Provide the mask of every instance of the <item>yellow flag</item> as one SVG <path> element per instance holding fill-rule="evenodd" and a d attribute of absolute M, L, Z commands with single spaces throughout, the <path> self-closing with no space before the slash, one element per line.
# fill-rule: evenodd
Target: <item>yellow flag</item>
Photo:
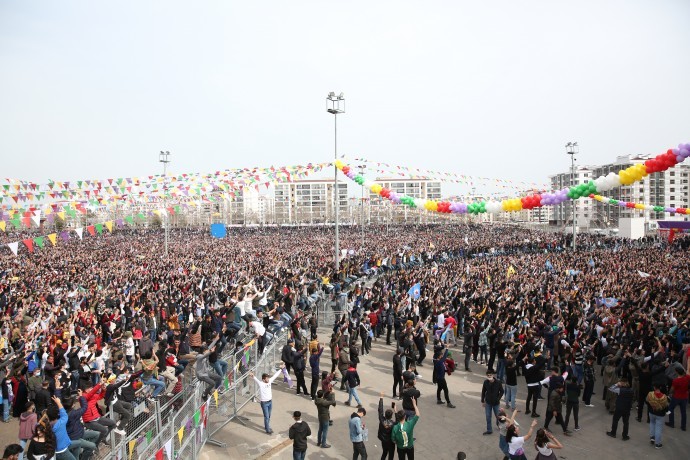
<path fill-rule="evenodd" d="M 214 399 L 216 404 L 217 407 L 218 405 L 218 392 L 216 389 L 213 394 Z"/>
<path fill-rule="evenodd" d="M 63 211 L 64 212 L 59 212 L 57 213 L 59 217 L 63 220 L 65 219 L 65 212 Z"/>
<path fill-rule="evenodd" d="M 54 247 L 56 244 L 56 233 L 53 233 L 48 235 L 47 234 L 48 238 L 53 245 Z"/>
<path fill-rule="evenodd" d="M 106 228 L 112 233 L 113 223 L 112 221 L 106 221 L 105 224 Z"/>
<path fill-rule="evenodd" d="M 516 273 L 516 271 L 512 265 L 507 269 L 507 277 L 509 277 L 514 274 Z"/>
<path fill-rule="evenodd" d="M 161 216 L 161 212 L 158 210 L 154 210 L 153 213 L 158 216 L 160 217 Z"/>
<path fill-rule="evenodd" d="M 182 440 L 184 435 L 184 426 L 180 428 L 177 433 L 178 437 L 178 438 L 180 445 L 182 444 Z"/>
<path fill-rule="evenodd" d="M 136 440 L 133 440 L 128 443 L 129 453 L 129 458 L 131 459 L 133 452 L 134 448 L 136 445 Z"/>
<path fill-rule="evenodd" d="M 5 231 L 6 227 L 6 222 L 4 221 L 0 221 L 0 230 Z"/>

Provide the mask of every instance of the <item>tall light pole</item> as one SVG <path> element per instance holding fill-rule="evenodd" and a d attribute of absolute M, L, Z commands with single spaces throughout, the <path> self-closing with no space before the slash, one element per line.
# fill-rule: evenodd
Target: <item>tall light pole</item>
<path fill-rule="evenodd" d="M 169 151 L 160 151 L 159 156 L 159 162 L 163 163 L 164 167 L 163 175 L 166 176 L 167 172 L 167 165 L 170 161 L 170 155 L 171 155 Z M 164 245 L 165 247 L 165 257 L 168 258 L 168 217 L 169 219 L 168 213 L 166 208 L 164 225 L 164 229 L 165 241 Z M 164 205 L 166 204 L 164 195 Z M 165 189 L 165 181 L 164 183 L 164 191 Z"/>
<path fill-rule="evenodd" d="M 361 188 L 361 248 L 364 248 L 364 244 L 365 232 L 364 228 L 365 222 L 364 198 L 364 188 L 362 183 Z M 365 165 L 361 164 L 363 165 L 358 166 L 360 171 L 360 175 L 364 175 L 363 174 L 365 170 Z"/>
<path fill-rule="evenodd" d="M 567 154 L 571 156 L 571 176 L 570 185 L 574 187 L 574 182 L 575 170 L 574 166 L 575 156 L 579 151 L 578 142 L 569 142 L 565 145 Z M 576 249 L 576 207 L 577 201 L 572 199 L 572 215 L 573 237 L 573 251 L 577 250 Z"/>
<path fill-rule="evenodd" d="M 341 92 L 340 94 L 336 96 L 335 92 L 330 92 L 327 97 L 327 112 L 334 115 L 334 160 L 337 160 L 337 114 L 345 114 L 345 104 L 344 93 Z M 336 278 L 340 279 L 339 272 L 340 255 L 339 240 L 339 201 L 338 178 L 338 168 L 334 164 L 334 191 L 335 231 L 335 268 Z"/>

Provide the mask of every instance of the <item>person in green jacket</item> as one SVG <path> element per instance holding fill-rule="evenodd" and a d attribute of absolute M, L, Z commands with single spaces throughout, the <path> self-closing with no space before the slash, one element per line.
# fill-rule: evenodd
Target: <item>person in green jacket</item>
<path fill-rule="evenodd" d="M 403 410 L 396 412 L 396 421 L 398 422 L 393 428 L 391 438 L 397 447 L 398 457 L 399 460 L 406 460 L 404 459 L 414 460 L 414 439 L 413 430 L 419 418 L 420 414 L 417 404 L 416 398 L 412 398 L 412 403 L 414 408 L 415 414 L 412 418 L 405 420 L 405 413 Z"/>

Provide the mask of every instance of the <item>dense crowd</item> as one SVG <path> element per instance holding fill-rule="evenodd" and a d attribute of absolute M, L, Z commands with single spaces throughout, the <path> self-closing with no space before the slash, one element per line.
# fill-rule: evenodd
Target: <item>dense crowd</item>
<path fill-rule="evenodd" d="M 293 340 L 282 354 L 286 372 L 295 372 L 298 393 L 310 395 L 319 409 L 319 445 L 325 447 L 337 368 L 342 388 L 359 404 L 357 363 L 370 350 L 372 338 L 384 337 L 393 350 L 393 394 L 403 399 L 400 412 L 380 410 L 384 450 L 414 458 L 412 429 L 419 419 L 414 374 L 427 363 L 426 344 L 433 344 L 432 371 L 438 402 L 452 409 L 445 378 L 457 366 L 448 350 L 457 338 L 463 343 L 464 369 L 483 360 L 493 372 L 481 399 L 486 403 L 487 434 L 492 433 L 491 413 L 502 419 L 502 451 L 513 456 L 521 449 L 515 428 L 499 407 L 504 392 L 510 409 L 516 409 L 517 375 L 525 375 L 531 414 L 536 417 L 541 381 L 549 386 L 549 405 L 554 394 L 569 398 L 575 387 L 591 397 L 594 375 L 590 363 L 603 364 L 606 402 L 615 414 L 627 390 L 610 390 L 620 377 L 642 405 L 658 383 L 659 395 L 670 395 L 671 409 L 680 405 L 684 430 L 687 398 L 673 383 L 687 367 L 690 315 L 687 239 L 680 238 L 671 246 L 655 239 L 633 242 L 587 235 L 578 239 L 579 252 L 566 251 L 570 237 L 510 226 L 462 225 L 371 227 L 362 248 L 358 228 L 341 230 L 341 247 L 349 250 L 337 274 L 333 266 L 333 229 L 325 228 L 232 229 L 228 238 L 217 241 L 201 230 L 172 230 L 169 257 L 163 256 L 160 230 L 128 230 L 60 243 L 57 247 L 15 256 L 8 251 L 0 257 L 0 375 L 4 421 L 19 419 L 18 437 L 29 458 L 89 458 L 113 436 L 125 436 L 131 431 L 132 403 L 169 398 L 181 389 L 185 369 L 194 368 L 195 377 L 206 385 L 206 395 L 220 386 L 229 366 L 221 357 L 225 346 L 235 347 L 254 336 L 261 351 L 277 330 L 288 326 Z M 330 372 L 319 369 L 323 349 L 315 339 L 315 318 L 307 314 L 323 286 L 344 300 L 330 343 Z M 350 434 L 354 451 L 367 458 L 360 419 L 366 412 L 360 404 L 351 419 Z M 256 379 L 265 416 L 265 430 L 270 433 L 270 383 L 278 374 Z M 352 275 L 372 277 L 370 283 L 346 286 Z M 536 437 L 546 446 L 554 442 L 546 432 Z M 552 415 L 568 434 L 568 419 Z M 311 369 L 311 386 L 308 392 L 304 371 Z M 660 430 L 654 444 L 661 446 Z"/>

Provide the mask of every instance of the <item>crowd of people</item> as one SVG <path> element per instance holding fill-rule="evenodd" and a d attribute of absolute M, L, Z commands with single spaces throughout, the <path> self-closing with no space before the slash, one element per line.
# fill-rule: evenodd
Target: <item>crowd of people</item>
<path fill-rule="evenodd" d="M 366 458 L 366 411 L 360 400 L 359 356 L 369 353 L 375 337 L 391 346 L 393 395 L 403 400 L 400 410 L 379 410 L 379 437 L 388 457 L 414 458 L 414 427 L 420 417 L 415 382 L 419 367 L 430 365 L 438 402 L 453 410 L 445 376 L 464 369 L 455 362 L 451 348 L 461 341 L 465 372 L 475 363 L 485 363 L 489 370 L 482 394 L 489 436 L 493 431 L 493 416 L 499 419 L 500 447 L 506 457 L 518 458 L 531 432 L 521 437 L 500 404 L 516 410 L 519 374 L 526 378 L 527 413 L 536 419 L 543 384 L 548 387 L 546 425 L 535 437 L 541 456 L 561 445 L 547 429 L 552 418 L 567 434 L 571 414 L 577 431 L 579 399 L 590 406 L 596 380 L 603 380 L 603 398 L 613 414 L 612 436 L 620 419 L 625 440 L 633 400 L 638 403 L 638 421 L 647 405 L 655 447 L 661 448 L 663 422 L 675 427 L 674 409 L 681 411 L 680 429 L 686 429 L 687 384 L 683 387 L 688 351 L 690 315 L 687 239 L 679 237 L 673 245 L 652 238 L 634 242 L 597 236 L 579 237 L 578 252 L 567 251 L 569 236 L 503 225 L 460 224 L 405 226 L 371 229 L 362 248 L 358 229 L 343 228 L 340 247 L 350 249 L 337 274 L 333 265 L 332 228 L 278 228 L 232 229 L 227 240 L 212 239 L 205 230 L 172 230 L 168 257 L 162 255 L 160 230 L 127 230 L 59 243 L 57 247 L 15 256 L 8 251 L 0 257 L 0 373 L 4 422 L 18 421 L 18 442 L 28 458 L 88 459 L 131 431 L 132 403 L 172 398 L 191 369 L 209 395 L 230 371 L 221 357 L 226 346 L 241 348 L 243 341 L 256 338 L 261 352 L 277 330 L 288 326 L 292 340 L 281 354 L 285 369 L 256 380 L 267 433 L 271 433 L 271 382 L 282 372 L 294 372 L 297 392 L 313 398 L 318 414 L 318 447 L 326 448 L 335 381 L 348 393 L 347 405 L 357 403 L 348 427 L 355 455 Z M 321 364 L 324 347 L 317 342 L 315 317 L 307 315 L 323 287 L 345 302 L 335 303 L 340 315 L 329 341 L 331 367 Z M 304 452 L 305 424 L 295 412 L 295 452 Z M 370 277 L 369 283 L 350 283 L 353 275 Z M 434 346 L 429 363 L 425 344 Z M 308 368 L 311 378 L 309 390 L 304 376 Z"/>

